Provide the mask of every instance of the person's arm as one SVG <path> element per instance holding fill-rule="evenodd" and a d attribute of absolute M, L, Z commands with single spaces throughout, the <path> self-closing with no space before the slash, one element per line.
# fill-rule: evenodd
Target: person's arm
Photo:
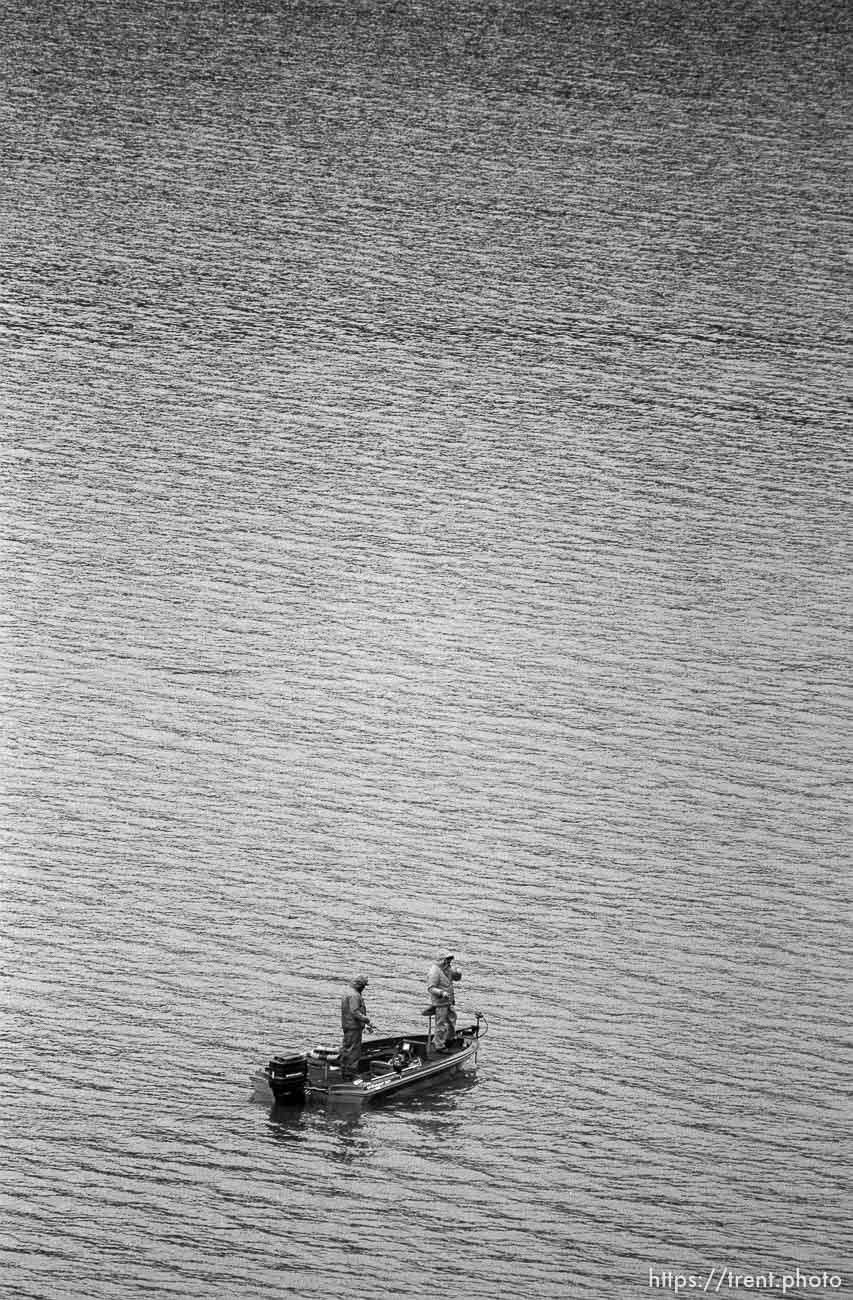
<path fill-rule="evenodd" d="M 436 996 L 443 1000 L 449 999 L 449 992 L 448 987 L 441 982 L 441 973 L 440 968 L 431 968 L 428 978 L 428 992 L 432 995 Z"/>
<path fill-rule="evenodd" d="M 350 1017 L 359 1024 L 363 1024 L 367 1022 L 368 1018 L 364 1013 L 362 1009 L 362 1000 L 358 994 L 354 992 L 347 995 L 345 999 L 346 1007 Z"/>
<path fill-rule="evenodd" d="M 366 1010 L 363 999 L 359 996 L 353 1000 L 353 1014 L 356 1020 L 365 1028 L 372 1028 L 372 1024 Z"/>

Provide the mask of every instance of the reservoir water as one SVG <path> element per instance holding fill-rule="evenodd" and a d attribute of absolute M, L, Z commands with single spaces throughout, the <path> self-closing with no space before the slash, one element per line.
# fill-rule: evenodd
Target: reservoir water
<path fill-rule="evenodd" d="M 652 3 L 230 0 L 26 0 L 3 15 L 0 306 L 3 582 L 2 1079 L 0 1289 L 13 1300 L 295 1296 L 640 1297 L 651 1294 L 649 1270 L 850 1274 L 845 1047 L 849 892 L 850 424 L 843 379 L 849 329 L 844 281 L 845 7 L 721 1 L 672 12 Z M 461 965 L 460 1010 L 490 1018 L 476 1077 L 359 1115 L 270 1112 L 248 1082 L 273 1052 L 336 1041 L 341 988 L 361 968 L 369 975 L 368 1008 L 381 1031 L 418 1026 L 427 966 L 447 944 Z"/>

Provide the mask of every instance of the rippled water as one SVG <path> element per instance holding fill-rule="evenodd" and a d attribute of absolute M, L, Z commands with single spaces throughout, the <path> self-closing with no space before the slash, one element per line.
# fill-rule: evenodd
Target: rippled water
<path fill-rule="evenodd" d="M 2 344 L 5 754 L 2 959 L 6 992 L 0 1277 L 10 1297 L 416 1296 L 443 1289 L 474 1297 L 646 1296 L 649 1268 L 849 1269 L 845 1206 L 845 927 L 849 753 L 849 420 L 844 395 L 842 8 L 715 5 L 671 16 L 650 5 L 178 3 L 29 3 L 9 12 L 1 58 L 4 137 Z M 359 1116 L 272 1112 L 252 1100 L 249 1078 L 272 1052 L 335 1039 L 339 989 L 357 967 L 370 973 L 369 1010 L 384 1031 L 417 1023 L 427 965 L 447 941 L 461 957 L 465 1013 L 481 1007 L 492 1022 L 475 1078 Z"/>

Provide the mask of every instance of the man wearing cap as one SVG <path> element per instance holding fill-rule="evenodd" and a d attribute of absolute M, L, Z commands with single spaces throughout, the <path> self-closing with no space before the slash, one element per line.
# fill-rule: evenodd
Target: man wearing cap
<path fill-rule="evenodd" d="M 352 981 L 341 1000 L 341 1021 L 343 1033 L 341 1052 L 342 1078 L 346 1080 L 352 1080 L 357 1074 L 362 1042 L 362 1036 L 365 1028 L 372 1030 L 373 1026 L 366 1011 L 363 993 L 368 984 L 368 977 L 359 974 Z"/>
<path fill-rule="evenodd" d="M 445 1051 L 454 1037 L 456 1021 L 454 983 L 461 979 L 461 974 L 453 965 L 453 953 L 442 957 L 430 967 L 427 978 L 427 985 L 432 1005 L 435 1009 L 434 1043 L 437 1051 Z"/>

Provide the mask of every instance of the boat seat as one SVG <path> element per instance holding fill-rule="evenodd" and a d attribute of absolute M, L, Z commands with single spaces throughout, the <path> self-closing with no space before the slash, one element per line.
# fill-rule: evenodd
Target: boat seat
<path fill-rule="evenodd" d="M 374 1075 L 380 1075 L 389 1073 L 393 1070 L 390 1062 L 384 1061 L 372 1061 L 370 1064 L 370 1072 Z"/>

